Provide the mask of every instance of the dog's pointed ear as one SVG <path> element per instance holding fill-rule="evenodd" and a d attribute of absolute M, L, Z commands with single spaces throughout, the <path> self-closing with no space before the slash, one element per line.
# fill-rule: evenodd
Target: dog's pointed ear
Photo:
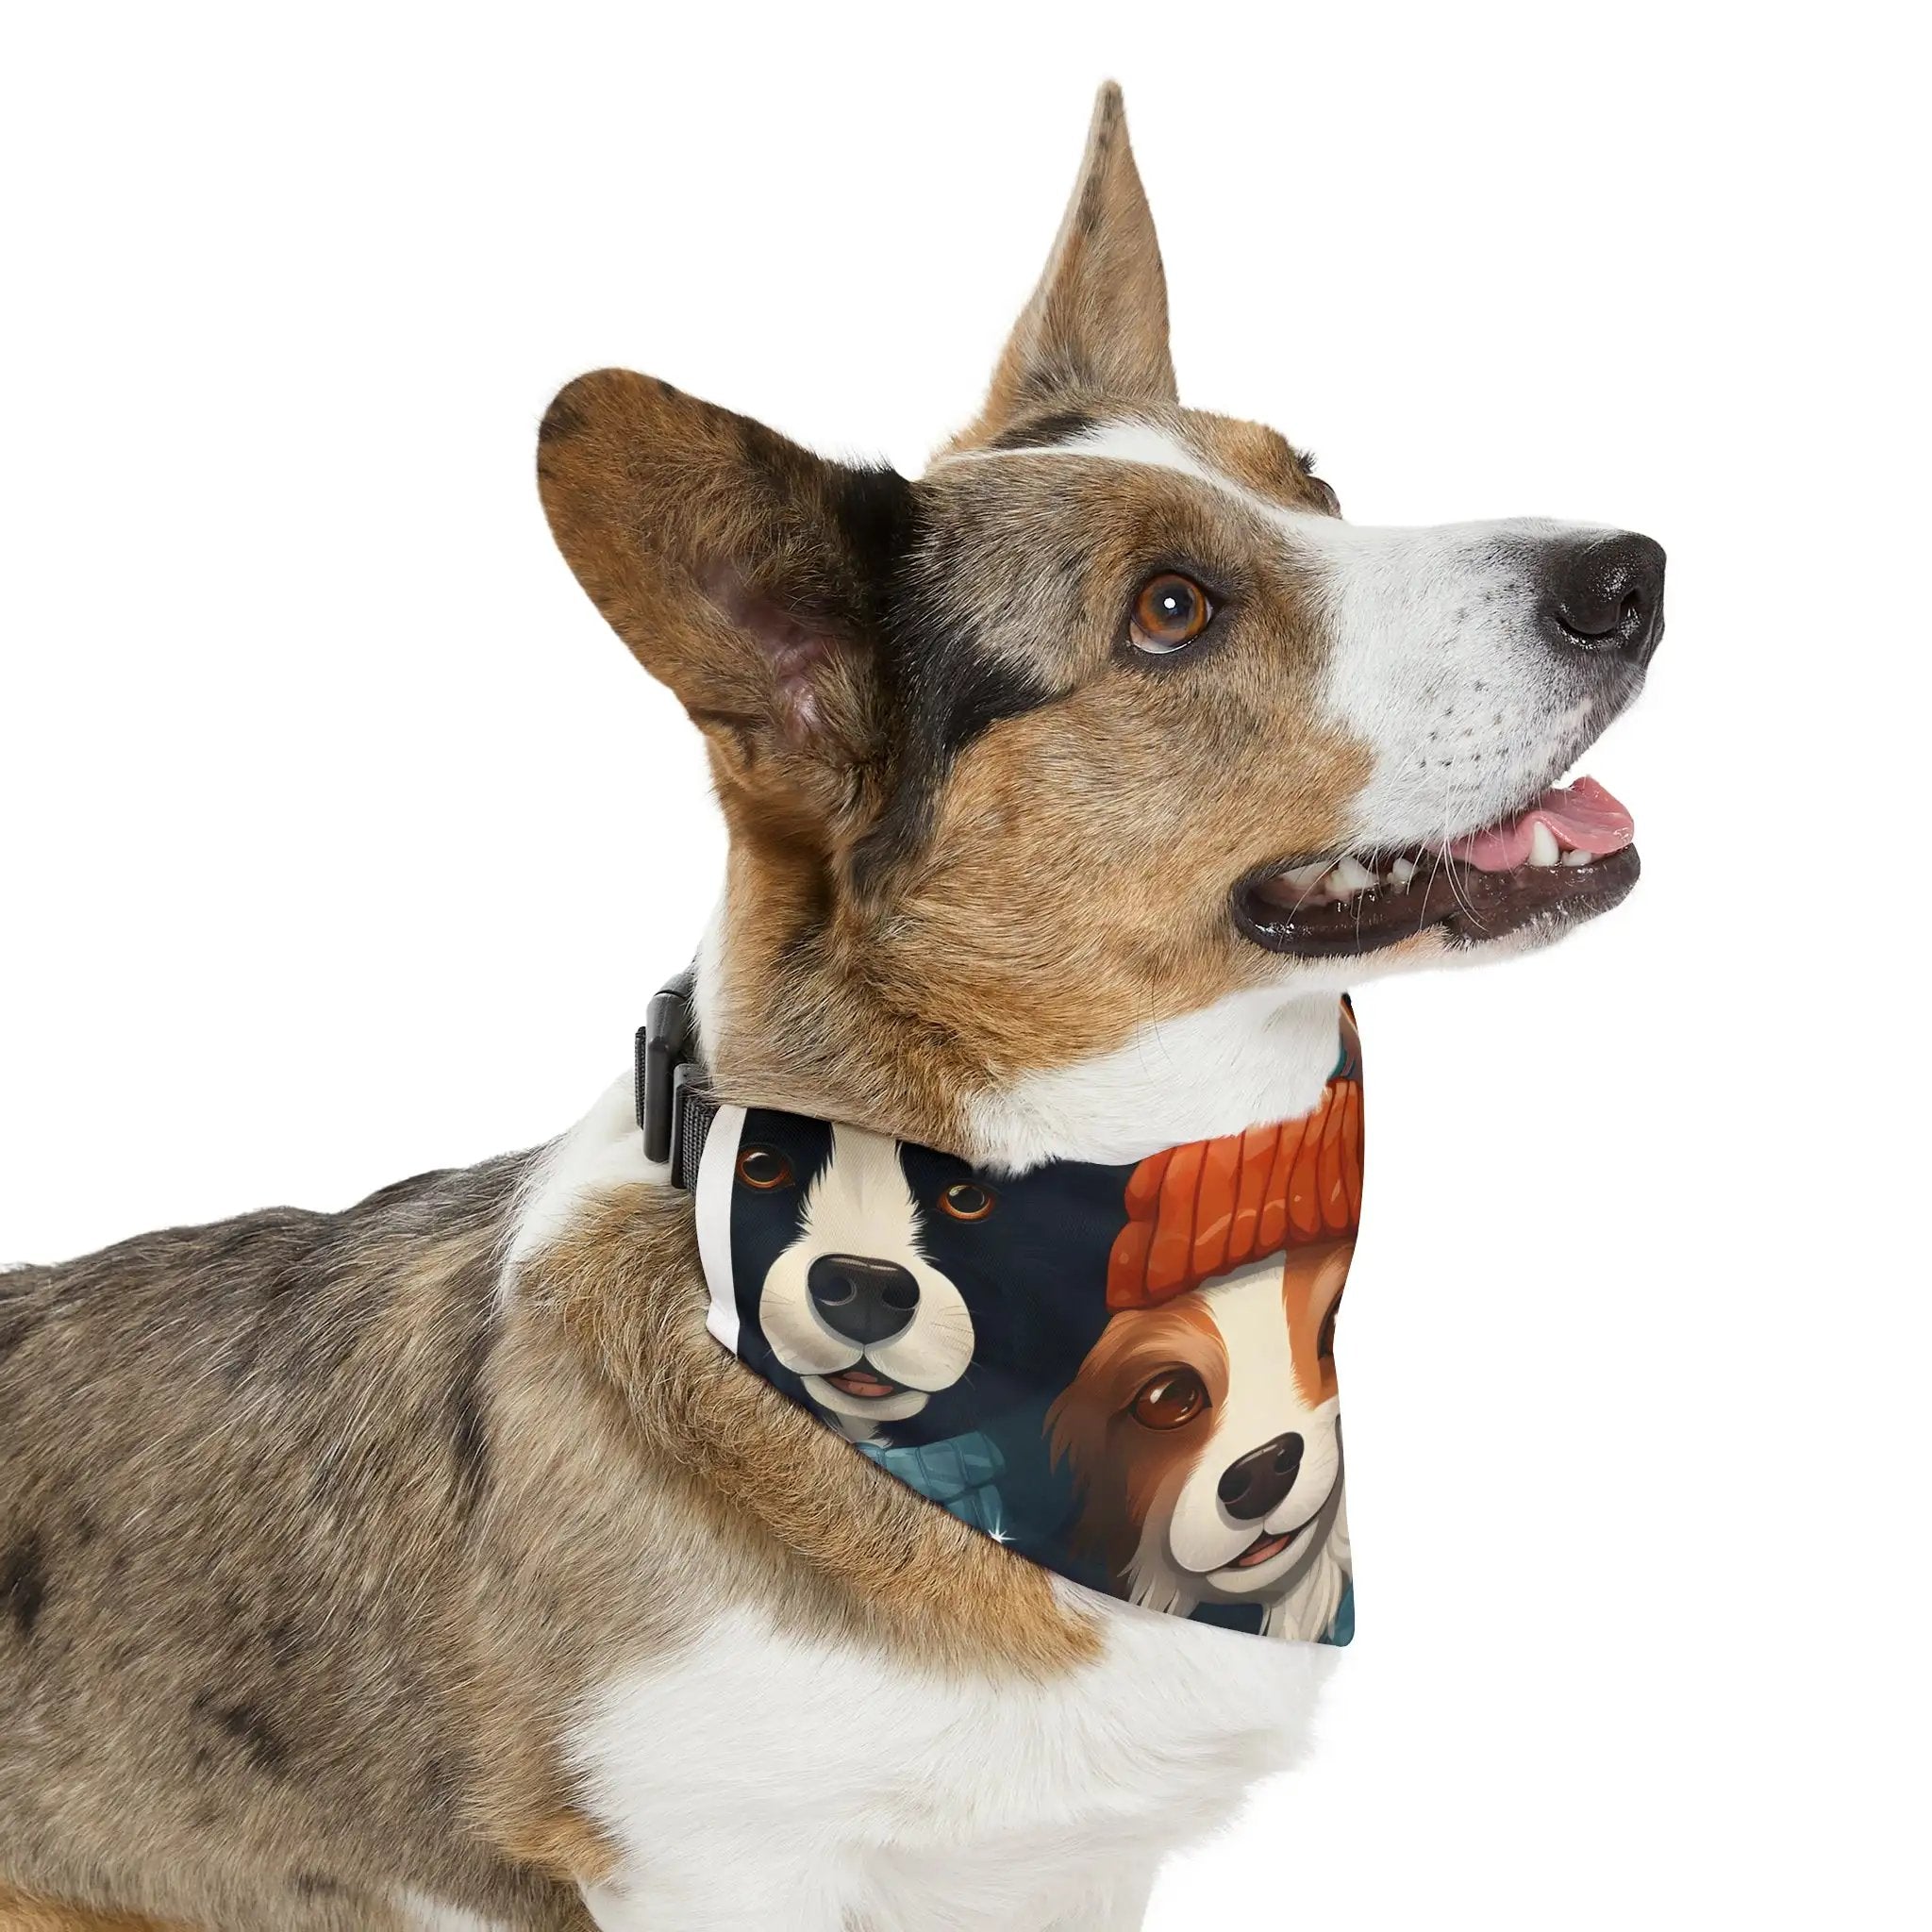
<path fill-rule="evenodd" d="M 953 444 L 955 450 L 982 446 L 1025 417 L 1051 413 L 1084 398 L 1173 406 L 1178 397 L 1170 352 L 1166 283 L 1154 223 L 1128 140 L 1121 90 L 1109 81 L 1099 92 L 1078 178 L 1043 275 L 1005 347 L 980 416 Z"/>
<path fill-rule="evenodd" d="M 856 468 L 822 458 L 759 424 L 625 370 L 604 370 L 575 379 L 553 402 L 539 431 L 539 491 L 556 541 L 585 591 L 643 665 L 672 689 L 710 740 L 724 775 L 831 798 L 850 794 L 849 773 L 875 758 L 881 713 L 881 660 L 888 587 L 911 523 L 911 487 L 891 470 Z"/>

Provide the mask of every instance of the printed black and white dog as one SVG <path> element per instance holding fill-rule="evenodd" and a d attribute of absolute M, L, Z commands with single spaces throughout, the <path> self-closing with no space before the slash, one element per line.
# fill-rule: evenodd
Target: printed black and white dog
<path fill-rule="evenodd" d="M 769 1111 L 724 1108 L 711 1133 L 733 1146 L 732 1307 L 713 1304 L 713 1330 L 858 1442 L 927 1443 L 971 1432 L 987 1414 L 1029 1405 L 1070 1380 L 1101 1322 L 1108 1245 L 1120 1220 L 1121 1173 L 1102 1167 L 992 1178 L 957 1158 L 866 1130 Z M 1038 1291 L 1040 1282 L 1063 1278 L 1087 1290 L 1063 1299 Z"/>

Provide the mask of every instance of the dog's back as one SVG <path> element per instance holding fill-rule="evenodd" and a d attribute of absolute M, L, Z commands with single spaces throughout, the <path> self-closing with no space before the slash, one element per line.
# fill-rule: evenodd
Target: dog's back
<path fill-rule="evenodd" d="M 196 1874 L 195 1909 L 224 1893 L 234 1923 L 257 1927 L 388 1924 L 385 1874 L 403 1872 L 459 1897 L 502 1897 L 541 1919 L 532 1882 L 470 1847 L 453 1817 L 473 1727 L 456 1716 L 467 1657 L 448 1626 L 488 1457 L 481 1378 L 494 1324 L 495 1250 L 524 1162 L 515 1158 L 401 1183 L 338 1215 L 278 1209 L 204 1227 L 147 1235 L 58 1268 L 16 1270 L 0 1278 L 0 1800 L 7 1881 L 32 1893 L 169 1911 L 168 1874 Z M 343 1883 L 343 1871 L 366 1874 L 371 1895 Z"/>

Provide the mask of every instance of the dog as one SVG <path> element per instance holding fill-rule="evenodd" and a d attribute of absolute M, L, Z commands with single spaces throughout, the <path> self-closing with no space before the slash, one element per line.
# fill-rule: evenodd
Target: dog
<path fill-rule="evenodd" d="M 544 1148 L 400 1183 L 336 1214 L 277 1209 L 0 1278 L 0 1927 L 54 1932 L 159 1924 L 213 1932 L 543 1928 L 1127 1928 L 1140 1923 L 1160 1857 L 1225 1817 L 1252 1779 L 1294 1756 L 1333 1649 L 1209 1628 L 1056 1578 L 897 1482 L 717 1344 L 690 1198 L 644 1154 L 627 1079 Z M 1662 629 L 1663 553 L 1637 534 L 1530 520 L 1388 531 L 1352 526 L 1308 459 L 1271 428 L 1181 408 L 1169 353 L 1164 273 L 1116 90 L 1102 90 L 1072 203 L 976 417 L 918 478 L 829 460 L 660 380 L 608 370 L 570 382 L 542 418 L 537 467 L 549 525 L 580 585 L 703 732 L 731 845 L 724 895 L 698 951 L 695 1008 L 709 1081 L 719 1098 L 943 1150 L 996 1184 L 1057 1160 L 1120 1164 L 1305 1113 L 1333 1071 L 1337 991 L 1376 974 L 1522 953 L 1615 906 L 1638 876 L 1629 819 L 1600 787 L 1552 788 L 1641 688 Z M 927 1428 L 963 1341 L 938 1323 L 923 1360 L 795 1357 L 818 1392 L 917 1391 Z M 1213 1319 L 1266 1302 L 1265 1275 L 1208 1291 Z M 1255 1429 L 1307 1420 L 1320 1381 Z M 1184 1483 L 1168 1544 L 1193 1556 Z"/>

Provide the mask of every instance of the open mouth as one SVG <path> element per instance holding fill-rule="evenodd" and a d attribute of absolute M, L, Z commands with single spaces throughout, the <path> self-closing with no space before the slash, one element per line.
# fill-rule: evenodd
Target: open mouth
<path fill-rule="evenodd" d="M 1308 1525 L 1304 1524 L 1285 1533 L 1260 1535 L 1226 1567 L 1235 1570 L 1253 1569 L 1269 1561 L 1288 1549 Z"/>
<path fill-rule="evenodd" d="M 903 1392 L 906 1386 L 877 1374 L 862 1363 L 825 1376 L 823 1380 L 842 1393 L 860 1401 L 879 1400 Z"/>
<path fill-rule="evenodd" d="M 1631 815 L 1603 786 L 1585 776 L 1569 787 L 1547 790 L 1520 811 L 1488 828 L 1441 843 L 1419 845 L 1396 852 L 1333 855 L 1285 861 L 1252 874 L 1234 889 L 1235 922 L 1248 939 L 1273 951 L 1315 958 L 1373 952 L 1434 929 L 1457 944 L 1476 945 L 1540 924 L 1552 926 L 1585 920 L 1616 906 L 1634 885 L 1640 871 Z"/>

